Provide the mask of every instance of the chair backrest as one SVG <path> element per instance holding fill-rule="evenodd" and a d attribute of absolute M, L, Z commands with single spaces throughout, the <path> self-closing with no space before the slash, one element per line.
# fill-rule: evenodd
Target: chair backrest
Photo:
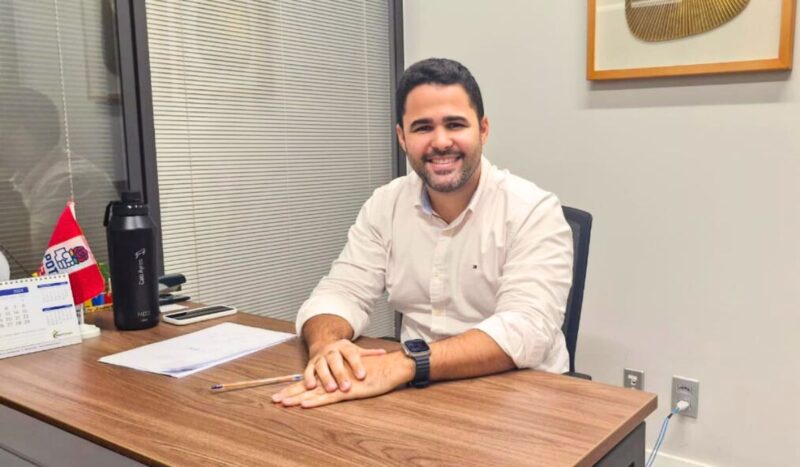
<path fill-rule="evenodd" d="M 563 206 L 564 215 L 572 230 L 574 254 L 573 267 L 573 277 L 571 289 L 568 298 L 562 330 L 565 336 L 569 356 L 570 372 L 575 372 L 575 356 L 578 332 L 580 321 L 588 258 L 591 229 L 593 219 L 590 213 L 574 208 Z"/>

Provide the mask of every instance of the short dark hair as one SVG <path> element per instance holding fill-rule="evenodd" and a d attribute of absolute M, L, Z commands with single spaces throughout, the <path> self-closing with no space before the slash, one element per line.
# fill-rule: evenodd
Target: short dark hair
<path fill-rule="evenodd" d="M 430 58 L 417 62 L 406 69 L 400 79 L 396 94 L 396 104 L 397 122 L 402 128 L 402 118 L 405 113 L 407 96 L 417 86 L 428 84 L 449 85 L 458 84 L 462 86 L 469 97 L 471 105 L 476 112 L 479 121 L 484 117 L 484 109 L 480 89 L 474 77 L 464 65 L 454 60 L 442 58 Z"/>

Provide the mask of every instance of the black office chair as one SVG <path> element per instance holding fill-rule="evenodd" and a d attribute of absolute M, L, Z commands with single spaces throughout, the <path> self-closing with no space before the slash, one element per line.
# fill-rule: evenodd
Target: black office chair
<path fill-rule="evenodd" d="M 563 206 L 564 215 L 572 230 L 574 258 L 573 263 L 573 277 L 571 289 L 568 298 L 562 330 L 565 336 L 567 348 L 569 355 L 569 371 L 566 375 L 587 379 L 592 378 L 588 375 L 575 372 L 575 356 L 582 306 L 588 258 L 591 229 L 593 217 L 590 213 L 574 208 Z"/>

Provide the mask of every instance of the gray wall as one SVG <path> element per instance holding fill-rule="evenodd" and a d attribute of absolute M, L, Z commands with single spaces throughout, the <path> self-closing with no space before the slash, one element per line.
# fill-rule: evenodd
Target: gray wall
<path fill-rule="evenodd" d="M 577 359 L 578 370 L 592 374 L 596 380 L 620 386 L 623 366 L 646 370 L 646 389 L 659 395 L 659 410 L 648 419 L 648 442 L 651 446 L 668 408 L 671 376 L 677 374 L 701 380 L 699 419 L 674 419 L 661 451 L 683 458 L 720 465 L 796 465 L 800 463 L 800 427 L 797 397 L 800 392 L 800 377 L 795 360 L 800 353 L 800 299 L 795 291 L 800 278 L 800 138 L 796 123 L 800 114 L 800 80 L 788 72 L 591 84 L 585 80 L 587 1 L 507 1 L 405 0 L 405 41 L 406 65 L 430 56 L 446 56 L 463 61 L 475 74 L 482 88 L 492 132 L 485 152 L 492 162 L 557 193 L 565 204 L 586 209 L 595 216 L 583 319 Z"/>

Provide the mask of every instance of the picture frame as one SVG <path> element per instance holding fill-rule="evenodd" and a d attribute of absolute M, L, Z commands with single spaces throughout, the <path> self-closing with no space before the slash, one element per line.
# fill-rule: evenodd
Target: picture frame
<path fill-rule="evenodd" d="M 654 9 L 667 4 L 671 7 L 690 0 L 588 0 L 587 75 L 587 80 L 611 80 L 745 72 L 790 70 L 792 66 L 796 0 L 697 0 L 690 1 L 723 2 L 729 10 L 732 3 L 745 3 L 744 8 L 724 23 L 707 30 L 680 37 L 641 37 L 664 27 L 653 20 L 648 30 L 642 27 L 636 14 L 649 8 L 653 14 L 662 14 L 658 19 L 663 23 L 663 14 Z M 675 26 L 670 33 L 676 36 L 688 28 L 685 24 Z M 687 22 L 685 10 L 683 16 L 675 14 L 674 18 Z M 692 24 L 705 25 L 703 17 Z"/>

